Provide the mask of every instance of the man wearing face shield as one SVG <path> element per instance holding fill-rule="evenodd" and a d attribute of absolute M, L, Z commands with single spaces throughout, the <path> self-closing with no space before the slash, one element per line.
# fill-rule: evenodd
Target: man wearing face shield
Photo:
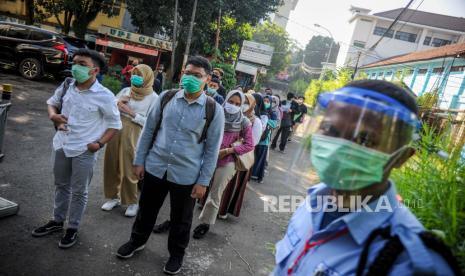
<path fill-rule="evenodd" d="M 304 137 L 303 150 L 297 155 L 311 159 L 312 168 L 320 178 L 321 183 L 310 187 L 305 201 L 296 211 L 290 221 L 284 238 L 276 244 L 276 266 L 273 275 L 453 275 L 454 261 L 443 246 L 440 250 L 433 250 L 426 244 L 441 244 L 436 239 L 424 233 L 424 227 L 398 198 L 394 183 L 389 178 L 391 170 L 401 166 L 415 153 L 410 145 L 413 135 L 420 124 L 417 118 L 418 107 L 413 93 L 386 81 L 370 80 L 354 81 L 339 90 L 321 94 L 318 99 L 316 110 Z M 306 163 L 303 159 L 295 163 Z"/>

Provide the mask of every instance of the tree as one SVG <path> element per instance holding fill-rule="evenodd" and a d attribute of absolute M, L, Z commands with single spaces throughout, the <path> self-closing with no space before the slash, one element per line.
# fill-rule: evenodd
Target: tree
<path fill-rule="evenodd" d="M 34 22 L 34 14 L 35 16 L 34 7 L 34 0 L 25 0 L 26 19 L 26 25 L 32 25 Z"/>
<path fill-rule="evenodd" d="M 114 0 L 82 0 L 78 1 L 72 1 L 76 4 L 73 6 L 74 20 L 72 26 L 74 33 L 76 37 L 84 39 L 89 24 L 96 18 L 99 13 L 102 13 L 110 17 L 116 14 L 115 13 L 113 8 Z"/>
<path fill-rule="evenodd" d="M 109 16 L 114 15 L 114 8 L 113 10 L 114 0 L 36 0 L 35 11 L 41 21 L 47 18 L 55 17 L 63 33 L 67 35 L 72 27 L 76 37 L 84 38 L 88 25 L 96 18 L 99 13 L 103 13 Z"/>
<path fill-rule="evenodd" d="M 339 44 L 334 41 L 329 37 L 319 35 L 317 36 L 313 36 L 309 42 L 306 46 L 302 54 L 305 54 L 305 62 L 308 66 L 313 67 L 320 68 L 322 67 L 321 63 L 326 62 L 327 56 L 329 52 L 331 41 L 333 41 L 333 45 L 331 51 L 331 55 L 329 61 L 331 63 L 335 63 L 336 61 L 340 46 Z"/>
<path fill-rule="evenodd" d="M 42 21 L 46 19 L 51 17 L 55 17 L 61 29 L 61 33 L 68 34 L 71 28 L 71 23 L 74 12 L 75 6 L 74 8 L 75 3 L 80 1 L 66 0 L 61 0 L 57 1 L 53 0 L 36 0 L 35 11 L 39 21 Z M 60 17 L 63 13 L 63 19 Z"/>
<path fill-rule="evenodd" d="M 275 75 L 276 73 L 285 69 L 288 64 L 289 66 L 291 53 L 290 50 L 290 42 L 289 35 L 284 29 L 280 27 L 275 24 L 269 22 L 265 22 L 265 23 L 258 26 L 256 28 L 253 35 L 253 41 L 269 45 L 274 47 L 274 52 L 271 63 L 268 70 L 267 74 L 268 78 Z"/>

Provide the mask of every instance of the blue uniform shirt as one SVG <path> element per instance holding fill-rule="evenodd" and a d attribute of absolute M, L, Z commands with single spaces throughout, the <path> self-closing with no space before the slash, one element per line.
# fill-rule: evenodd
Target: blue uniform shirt
<path fill-rule="evenodd" d="M 320 227 L 327 204 L 318 196 L 330 195 L 330 189 L 324 184 L 318 184 L 309 189 L 307 198 L 304 204 L 299 207 L 290 220 L 287 231 L 283 239 L 276 244 L 276 266 L 273 275 L 287 275 L 289 270 L 303 250 L 306 241 L 316 242 L 324 240 L 341 231 L 342 235 L 311 248 L 300 260 L 293 270 L 293 275 L 355 275 L 359 259 L 366 240 L 374 230 L 390 226 L 392 235 L 398 235 L 405 248 L 404 252 L 400 254 L 390 271 L 389 275 L 454 275 L 444 259 L 435 252 L 425 247 L 418 234 L 425 229 L 412 213 L 405 206 L 398 202 L 395 188 L 392 182 L 390 187 L 382 197 L 372 201 L 367 205 L 376 212 L 370 212 L 363 208 L 359 211 L 349 213 L 338 217 L 324 228 Z M 379 237 L 371 243 L 367 264 L 365 268 L 367 270 L 387 241 Z M 386 206 L 393 207 L 390 211 Z M 319 202 L 322 208 L 318 208 Z"/>

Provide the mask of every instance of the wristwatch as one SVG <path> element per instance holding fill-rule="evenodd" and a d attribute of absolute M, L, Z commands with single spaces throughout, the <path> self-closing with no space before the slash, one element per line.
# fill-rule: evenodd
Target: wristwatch
<path fill-rule="evenodd" d="M 96 142 L 99 146 L 101 150 L 105 145 L 106 144 L 104 144 L 99 141 L 95 141 L 95 144 Z"/>

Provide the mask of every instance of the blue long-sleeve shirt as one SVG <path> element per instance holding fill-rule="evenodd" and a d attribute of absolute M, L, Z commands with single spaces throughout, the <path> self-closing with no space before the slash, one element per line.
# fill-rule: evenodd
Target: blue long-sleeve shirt
<path fill-rule="evenodd" d="M 359 211 L 351 212 L 337 218 L 324 227 L 323 222 L 327 205 L 324 196 L 331 195 L 329 188 L 324 184 L 318 184 L 309 189 L 308 196 L 305 202 L 296 211 L 290 221 L 284 238 L 276 244 L 276 265 L 273 275 L 277 276 L 288 275 L 288 268 L 292 267 L 303 250 L 305 244 L 309 239 L 313 242 L 327 240 L 328 241 L 312 248 L 303 256 L 294 268 L 292 275 L 300 276 L 313 275 L 355 275 L 358 262 L 365 243 L 372 232 L 376 229 L 390 226 L 392 235 L 398 235 L 405 249 L 399 256 L 389 272 L 389 275 L 454 275 L 443 258 L 425 246 L 417 234 L 425 229 L 413 214 L 402 203 L 398 202 L 396 190 L 393 183 L 390 183 L 390 188 L 379 198 L 368 204 L 369 208 L 375 211 L 369 212 L 363 208 Z M 387 241 L 383 239 L 376 239 L 371 243 L 366 270 Z M 345 234 L 329 241 L 331 235 L 335 236 L 344 229 L 348 230 Z"/>
<path fill-rule="evenodd" d="M 207 97 L 204 93 L 194 101 L 189 103 L 184 96 L 184 90 L 180 90 L 164 107 L 161 125 L 153 147 L 150 148 L 154 130 L 160 118 L 161 110 L 161 102 L 166 92 L 161 94 L 148 116 L 137 146 L 134 165 L 143 165 L 147 172 L 162 179 L 166 171 L 168 181 L 183 185 L 199 184 L 208 186 L 215 169 L 224 130 L 224 115 L 223 108 L 216 102 L 215 114 L 207 132 L 206 142 L 198 143 L 206 121 L 206 112 L 205 108 Z"/>

